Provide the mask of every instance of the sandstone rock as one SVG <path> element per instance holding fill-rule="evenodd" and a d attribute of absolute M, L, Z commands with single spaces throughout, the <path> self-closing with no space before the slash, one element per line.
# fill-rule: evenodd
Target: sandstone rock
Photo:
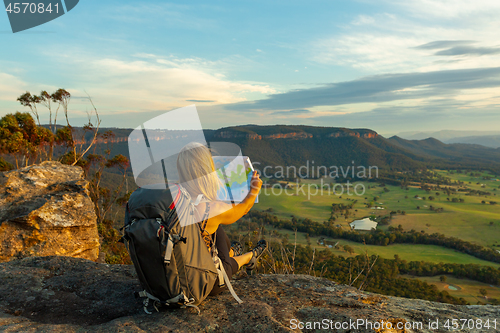
<path fill-rule="evenodd" d="M 44 162 L 40 165 L 36 165 L 0 174 L 0 261 L 4 261 L 31 256 L 62 255 L 97 260 L 99 253 L 99 239 L 97 230 L 96 217 L 93 204 L 88 194 L 88 183 L 83 177 L 83 170 L 79 167 L 74 167 L 55 162 Z"/>
<path fill-rule="evenodd" d="M 215 297 L 210 297 L 200 305 L 201 315 L 197 315 L 192 309 L 163 309 L 150 315 L 144 313 L 140 302 L 133 297 L 133 291 L 141 290 L 132 266 L 100 264 L 82 259 L 66 257 L 32 257 L 0 264 L 0 331 L 5 332 L 256 332 L 280 332 L 301 331 L 295 325 L 327 321 L 334 328 L 326 330 L 303 328 L 303 332 L 450 332 L 444 327 L 446 320 L 457 319 L 473 320 L 475 325 L 480 320 L 490 320 L 490 329 L 460 328 L 453 332 L 500 332 L 500 306 L 460 306 L 365 293 L 344 285 L 339 285 L 327 279 L 301 275 L 254 275 L 233 282 L 233 287 L 245 303 L 239 305 L 227 291 Z M 375 323 L 385 322 L 409 324 L 422 323 L 422 328 L 397 330 L 378 329 L 362 326 L 335 329 L 336 323 L 346 325 L 359 319 Z M 440 324 L 438 329 L 429 328 L 429 322 Z M 495 318 L 497 327 L 493 328 Z"/>
<path fill-rule="evenodd" d="M 317 134 L 313 135 L 304 131 L 284 133 L 277 133 L 264 135 L 260 135 L 254 132 L 242 132 L 231 129 L 218 130 L 214 135 L 214 138 L 231 139 L 239 139 L 241 138 L 253 140 L 260 140 L 265 139 L 269 140 L 284 139 L 309 139 L 316 137 L 324 136 L 329 138 L 354 137 L 369 139 L 378 137 L 378 133 L 371 130 L 357 130 L 340 128 L 333 132 L 328 134 Z"/>

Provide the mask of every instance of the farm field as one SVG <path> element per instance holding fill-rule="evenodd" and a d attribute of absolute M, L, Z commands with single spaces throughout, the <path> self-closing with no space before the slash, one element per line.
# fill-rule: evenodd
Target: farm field
<path fill-rule="evenodd" d="M 366 245 L 341 239 L 337 240 L 333 240 L 327 239 L 332 242 L 339 242 L 339 246 L 350 245 L 358 255 L 366 252 L 370 255 L 374 254 L 378 255 L 382 258 L 389 259 L 393 259 L 396 254 L 403 260 L 410 261 L 422 261 L 438 263 L 476 264 L 498 268 L 500 268 L 500 264 L 487 261 L 450 249 L 434 245 L 404 244 L 397 244 L 385 246 L 370 245 Z M 340 252 L 346 255 L 345 251 L 334 250 Z"/>
<path fill-rule="evenodd" d="M 489 202 L 498 200 L 500 182 L 495 179 L 486 180 L 488 173 L 460 174 L 436 170 L 438 175 L 449 178 L 451 185 L 445 185 L 453 189 L 449 196 L 444 190 L 426 191 L 416 186 L 409 186 L 405 189 L 399 186 L 385 185 L 373 182 L 356 182 L 358 191 L 364 189 L 362 195 L 355 195 L 353 187 L 349 188 L 352 195 L 348 194 L 344 183 L 343 194 L 332 192 L 332 179 L 312 180 L 301 180 L 301 184 L 281 182 L 281 188 L 263 188 L 258 202 L 253 209 L 264 210 L 272 208 L 272 214 L 276 214 L 279 218 L 290 219 L 292 215 L 301 218 L 308 218 L 314 221 L 323 222 L 329 220 L 333 203 L 348 205 L 356 201 L 347 219 L 338 212 L 334 224 L 347 229 L 351 221 L 369 216 L 387 215 L 392 211 L 396 212 L 388 225 L 379 225 L 379 229 L 386 230 L 391 226 L 396 227 L 400 224 L 404 230 L 424 231 L 429 234 L 439 233 L 492 248 L 500 251 L 500 204 L 493 205 Z M 472 256 L 439 246 L 427 245 L 396 244 L 388 246 L 365 245 L 341 239 L 337 240 L 329 239 L 334 245 L 338 240 L 340 246 L 349 245 L 354 251 L 353 255 L 365 253 L 378 254 L 383 258 L 392 259 L 396 253 L 402 260 L 486 265 L 498 268 L 499 264 L 479 259 Z M 467 195 L 462 191 L 453 191 L 458 188 L 489 192 L 491 195 Z M 280 235 L 288 234 L 288 243 L 293 243 L 295 236 L 293 231 L 285 230 L 276 230 Z M 322 249 L 326 246 L 318 244 L 319 237 L 311 237 L 308 242 L 313 248 Z M 307 237 L 301 233 L 297 233 L 297 244 L 308 245 Z M 346 251 L 329 248 L 335 255 L 350 256 Z M 444 208 L 438 213 L 430 209 L 432 205 L 435 208 Z M 337 184 L 336 191 L 340 192 L 342 188 Z M 371 209 L 371 205 L 384 209 Z M 463 200 L 463 202 L 452 202 L 454 197 L 456 201 Z M 289 188 L 284 190 L 286 184 Z"/>
<path fill-rule="evenodd" d="M 471 304 L 478 304 L 478 302 L 485 304 L 489 303 L 489 299 L 500 299 L 500 287 L 487 284 L 467 279 L 459 279 L 452 276 L 446 275 L 446 282 L 440 282 L 440 276 L 428 277 L 418 277 L 410 275 L 401 275 L 401 277 L 420 280 L 437 286 L 438 290 L 442 291 L 446 291 L 452 296 L 459 298 L 461 297 Z M 487 291 L 486 298 L 478 291 L 483 288 Z"/>
<path fill-rule="evenodd" d="M 312 184 L 320 184 L 321 180 L 303 180 L 301 185 L 304 193 L 296 188 L 294 183 L 290 183 L 291 189 L 279 191 L 275 189 L 263 189 L 259 198 L 259 203 L 255 205 L 254 209 L 264 210 L 270 208 L 278 217 L 289 219 L 292 215 L 320 222 L 329 220 L 332 203 L 350 204 L 356 200 L 350 215 L 347 219 L 337 213 L 335 223 L 348 228 L 348 222 L 371 215 L 386 215 L 393 211 L 402 213 L 395 214 L 389 225 L 396 227 L 400 224 L 404 230 L 424 231 L 431 234 L 438 233 L 476 243 L 483 246 L 500 246 L 500 204 L 492 205 L 488 202 L 498 200 L 496 195 L 484 196 L 470 196 L 460 192 L 447 196 L 444 191 L 432 191 L 428 193 L 420 188 L 409 186 L 407 190 L 397 186 L 387 185 L 383 187 L 376 183 L 370 182 L 358 182 L 354 183 L 365 188 L 364 194 L 360 196 L 355 195 L 351 186 L 351 194 L 338 195 L 325 188 L 322 193 Z M 472 189 L 486 191 L 495 194 L 500 182 L 493 180 L 482 180 L 483 175 L 476 177 L 466 176 L 462 174 L 449 174 L 445 171 L 439 171 L 452 180 L 463 181 L 465 186 Z M 364 203 L 371 203 L 383 209 L 371 209 Z M 438 213 L 429 209 L 432 205 L 435 208 L 443 208 L 443 212 Z M 451 202 L 453 198 L 461 198 L 465 202 Z M 323 178 L 323 184 L 331 182 Z M 378 226 L 383 230 L 389 226 Z M 336 189 L 340 192 L 340 184 Z M 429 195 L 435 199 L 429 200 Z"/>
<path fill-rule="evenodd" d="M 387 246 L 367 245 L 342 239 L 335 239 L 325 238 L 326 244 L 334 244 L 338 242 L 341 249 L 328 248 L 333 254 L 347 257 L 365 253 L 365 250 L 370 255 L 374 254 L 386 259 L 393 259 L 396 254 L 403 260 L 410 261 L 423 261 L 437 263 L 475 264 L 500 268 L 500 264 L 487 261 L 450 249 L 438 246 L 432 245 L 396 244 Z M 264 237 L 268 240 L 277 240 L 281 239 L 275 235 L 274 231 L 282 236 L 287 235 L 289 244 L 294 244 L 295 240 L 295 232 L 289 230 L 279 229 L 268 229 Z M 327 249 L 327 246 L 318 244 L 319 237 L 310 237 L 310 246 L 319 250 Z M 297 236 L 296 241 L 298 245 L 308 246 L 306 235 L 303 233 L 297 232 Z M 343 245 L 348 245 L 355 251 L 352 255 L 342 249 Z"/>

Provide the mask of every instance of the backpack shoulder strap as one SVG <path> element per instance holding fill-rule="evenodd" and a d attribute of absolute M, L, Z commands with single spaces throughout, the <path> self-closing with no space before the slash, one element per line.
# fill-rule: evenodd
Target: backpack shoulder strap
<path fill-rule="evenodd" d="M 204 214 L 202 220 L 201 224 L 202 226 L 203 231 L 205 231 L 206 226 L 208 222 L 209 213 L 210 209 L 210 205 L 209 202 L 206 202 L 206 206 Z"/>
<path fill-rule="evenodd" d="M 209 215 L 210 207 L 209 203 L 207 201 L 205 211 L 201 222 L 199 223 L 198 223 L 203 240 L 207 247 L 210 249 L 213 247 L 214 243 L 211 235 L 205 229 L 207 224 Z"/>

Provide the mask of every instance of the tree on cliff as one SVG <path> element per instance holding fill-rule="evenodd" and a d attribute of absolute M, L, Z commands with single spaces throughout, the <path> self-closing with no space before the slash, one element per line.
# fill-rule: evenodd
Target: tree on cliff
<path fill-rule="evenodd" d="M 0 151 L 5 154 L 9 154 L 13 156 L 15 160 L 16 168 L 19 168 L 20 158 L 25 166 L 38 162 L 39 157 L 42 161 L 46 146 L 51 144 L 54 140 L 54 136 L 50 130 L 37 125 L 31 115 L 27 113 L 16 112 L 15 114 L 8 114 L 0 119 Z"/>
<path fill-rule="evenodd" d="M 15 167 L 27 166 L 47 160 L 56 159 L 64 164 L 81 166 L 84 170 L 86 178 L 89 182 L 89 194 L 94 204 L 103 251 L 106 255 L 106 261 L 110 263 L 127 263 L 128 255 L 122 244 L 117 243 L 120 237 L 118 230 L 114 228 L 117 212 L 123 209 L 122 205 L 130 195 L 127 184 L 127 170 L 129 166 L 129 160 L 122 155 L 111 156 L 111 144 L 114 138 L 113 132 L 99 133 L 100 120 L 97 109 L 89 95 L 88 100 L 92 107 L 92 111 L 88 115 L 88 123 L 79 129 L 71 126 L 68 112 L 71 95 L 67 90 L 61 88 L 52 93 L 42 90 L 39 96 L 27 92 L 18 97 L 18 101 L 24 106 L 29 108 L 30 112 L 9 114 L 0 119 L 0 154 L 4 154 L 0 159 L 0 171 L 6 171 L 15 168 L 10 162 L 15 163 Z M 40 104 L 48 111 L 48 125 L 42 125 L 43 118 L 40 112 Z M 58 116 L 62 112 L 67 124 L 63 126 L 57 124 Z"/>
<path fill-rule="evenodd" d="M 88 153 L 92 146 L 96 143 L 100 124 L 100 120 L 97 110 L 90 97 L 88 97 L 90 103 L 92 107 L 91 113 L 88 113 L 88 123 L 81 130 L 77 131 L 70 125 L 68 110 L 71 95 L 67 90 L 60 88 L 50 95 L 46 90 L 42 90 L 39 96 L 33 95 L 28 91 L 17 98 L 21 105 L 29 108 L 31 112 L 36 118 L 39 128 L 46 128 L 40 125 L 40 117 L 38 105 L 43 105 L 48 110 L 49 116 L 49 125 L 48 123 L 49 132 L 53 134 L 53 139 L 48 142 L 49 151 L 44 158 L 50 160 L 53 158 L 54 143 L 62 147 L 66 147 L 66 152 L 60 157 L 60 161 L 66 164 L 83 166 L 84 162 L 83 157 Z M 57 114 L 61 108 L 66 120 L 66 126 L 57 129 Z M 54 112 L 53 108 L 54 104 L 58 104 Z M 91 119 L 95 116 L 95 120 Z M 36 163 L 35 159 L 32 163 Z"/>
<path fill-rule="evenodd" d="M 24 106 L 30 108 L 32 114 L 36 117 L 38 125 L 40 126 L 40 120 L 37 108 L 37 104 L 41 102 L 41 101 L 40 97 L 35 95 L 31 95 L 31 93 L 27 92 L 18 97 L 17 101 L 18 101 Z"/>

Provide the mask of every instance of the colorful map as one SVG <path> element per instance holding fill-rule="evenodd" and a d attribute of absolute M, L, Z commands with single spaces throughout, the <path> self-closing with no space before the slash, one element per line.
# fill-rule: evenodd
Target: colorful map
<path fill-rule="evenodd" d="M 217 174 L 219 178 L 225 186 L 218 194 L 218 199 L 222 201 L 227 201 L 237 203 L 241 202 L 245 198 L 249 191 L 250 187 L 250 182 L 253 172 L 253 168 L 249 158 L 245 156 L 214 156 L 213 158 Z M 258 203 L 258 197 L 255 202 Z"/>

